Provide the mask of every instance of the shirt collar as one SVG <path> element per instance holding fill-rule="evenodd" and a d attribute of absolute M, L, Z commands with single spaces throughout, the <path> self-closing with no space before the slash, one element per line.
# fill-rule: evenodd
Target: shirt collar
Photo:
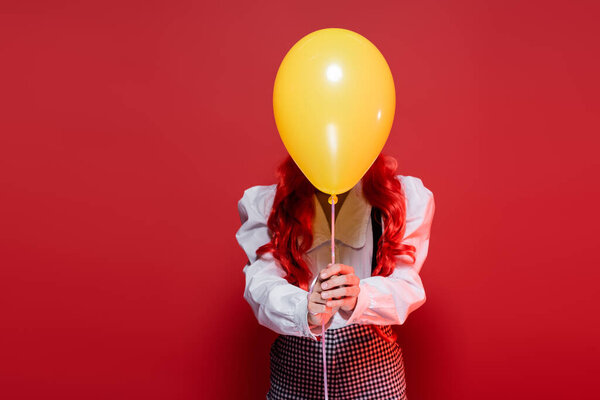
<path fill-rule="evenodd" d="M 365 198 L 362 191 L 362 181 L 359 181 L 349 192 L 341 208 L 335 221 L 335 240 L 357 249 L 363 247 L 366 243 L 368 223 L 371 212 L 371 205 Z M 313 223 L 313 243 L 311 247 L 308 251 L 310 251 L 326 242 L 329 242 L 331 238 L 331 233 L 325 213 L 318 200 L 315 193 L 313 199 L 315 206 L 315 215 Z"/>

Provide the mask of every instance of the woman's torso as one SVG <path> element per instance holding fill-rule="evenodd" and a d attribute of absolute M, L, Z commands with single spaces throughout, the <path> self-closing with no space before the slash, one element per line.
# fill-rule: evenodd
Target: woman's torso
<path fill-rule="evenodd" d="M 359 278 L 363 279 L 371 276 L 372 267 L 373 239 L 371 216 L 371 206 L 362 194 L 362 183 L 358 182 L 348 194 L 335 220 L 335 261 L 353 267 L 355 275 Z M 315 203 L 315 216 L 313 222 L 313 244 L 306 254 L 305 258 L 314 278 L 311 284 L 311 288 L 314 283 L 319 272 L 331 262 L 331 233 L 325 212 L 315 195 L 312 199 Z M 345 321 L 340 313 L 336 313 L 333 318 L 332 323 L 329 329 L 337 329 L 345 325 Z"/>

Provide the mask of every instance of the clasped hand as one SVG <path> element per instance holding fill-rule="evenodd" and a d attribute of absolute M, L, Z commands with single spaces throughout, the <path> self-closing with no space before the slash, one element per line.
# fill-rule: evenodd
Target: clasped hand
<path fill-rule="evenodd" d="M 318 326 L 328 323 L 336 312 L 342 310 L 349 313 L 355 309 L 360 289 L 359 283 L 360 279 L 354 274 L 354 270 L 352 266 L 341 264 L 329 264 L 319 275 L 308 301 L 308 323 L 314 326 Z"/>

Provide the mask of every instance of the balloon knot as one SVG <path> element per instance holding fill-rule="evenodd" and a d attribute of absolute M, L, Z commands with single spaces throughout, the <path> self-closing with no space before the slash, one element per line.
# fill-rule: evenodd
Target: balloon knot
<path fill-rule="evenodd" d="M 332 204 L 332 200 L 334 204 L 337 204 L 338 200 L 337 196 L 334 194 L 329 197 L 328 202 L 330 204 Z"/>

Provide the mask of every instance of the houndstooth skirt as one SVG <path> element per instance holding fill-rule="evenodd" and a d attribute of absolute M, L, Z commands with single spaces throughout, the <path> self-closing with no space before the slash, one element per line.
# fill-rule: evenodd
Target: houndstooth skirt
<path fill-rule="evenodd" d="M 395 340 L 391 326 L 380 326 L 381 330 L 388 340 L 383 339 L 370 325 L 353 324 L 339 329 L 327 330 L 325 334 L 327 369 L 328 393 L 330 400 L 407 400 L 403 356 L 401 347 Z M 270 352 L 270 386 L 267 396 L 268 400 L 300 399 L 305 400 L 324 399 L 324 390 L 322 356 L 322 343 L 306 337 L 279 335 L 272 345 Z"/>

